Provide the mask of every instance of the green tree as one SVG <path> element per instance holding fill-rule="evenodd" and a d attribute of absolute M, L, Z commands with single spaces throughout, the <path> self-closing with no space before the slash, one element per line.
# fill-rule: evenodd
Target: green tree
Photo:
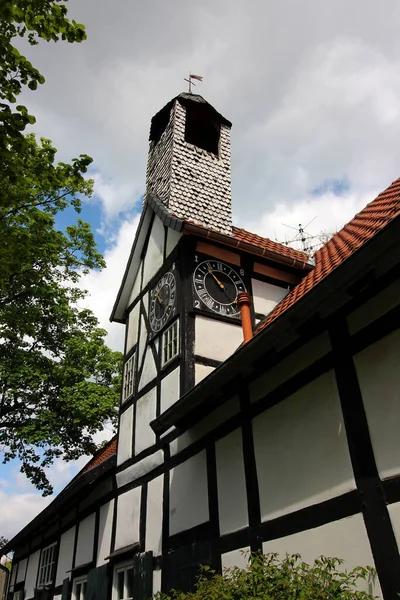
<path fill-rule="evenodd" d="M 25 143 L 25 139 L 22 133 L 27 125 L 35 122 L 35 118 L 29 114 L 27 108 L 21 105 L 16 105 L 17 99 L 24 86 L 28 86 L 31 90 L 35 90 L 39 84 L 44 83 L 44 77 L 31 63 L 27 58 L 20 53 L 15 44 L 15 39 L 19 37 L 25 37 L 31 45 L 36 45 L 40 39 L 55 42 L 61 39 L 70 42 L 80 42 L 86 38 L 84 26 L 68 19 L 67 15 L 66 0 L 1 0 L 0 5 L 0 158 L 1 165 L 0 172 L 7 173 L 8 177 L 18 177 L 13 158 Z"/>
<path fill-rule="evenodd" d="M 227 600 L 372 600 L 374 596 L 362 591 L 357 591 L 356 586 L 361 581 L 369 581 L 375 577 L 374 569 L 358 567 L 350 572 L 342 572 L 339 568 L 343 563 L 341 559 L 320 557 L 311 565 L 302 561 L 300 555 L 288 555 L 280 561 L 277 554 L 253 554 L 246 569 L 236 567 L 225 571 L 223 575 L 215 573 L 208 567 L 204 567 L 193 592 L 185 593 L 178 591 L 173 591 L 171 595 L 158 594 L 158 600 Z"/>
<path fill-rule="evenodd" d="M 14 173 L 18 173 L 18 178 L 0 177 L 0 443 L 5 461 L 18 457 L 22 463 L 22 471 L 45 495 L 52 491 L 44 470 L 58 455 L 70 460 L 96 450 L 91 437 L 106 421 L 115 419 L 120 386 L 122 355 L 110 350 L 104 343 L 105 331 L 98 328 L 98 322 L 92 312 L 80 306 L 86 293 L 78 286 L 81 275 L 91 270 L 104 268 L 104 262 L 97 250 L 90 226 L 81 220 L 61 231 L 56 228 L 55 217 L 72 206 L 78 213 L 81 209 L 81 196 L 91 196 L 93 182 L 84 177 L 91 159 L 84 155 L 69 164 L 55 162 L 56 151 L 48 140 L 37 141 L 33 134 L 29 134 L 13 159 Z"/>

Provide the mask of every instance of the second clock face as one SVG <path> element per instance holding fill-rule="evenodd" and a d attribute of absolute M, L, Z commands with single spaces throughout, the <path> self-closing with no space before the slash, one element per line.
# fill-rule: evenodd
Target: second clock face
<path fill-rule="evenodd" d="M 232 267 L 220 261 L 209 259 L 198 263 L 193 274 L 193 282 L 195 293 L 195 308 L 201 308 L 201 303 L 210 310 L 221 315 L 233 317 L 238 317 L 240 313 L 237 303 L 237 297 L 240 292 L 245 292 L 246 290 L 242 277 L 244 274 L 243 270 Z"/>
<path fill-rule="evenodd" d="M 151 292 L 150 295 L 149 318 L 150 326 L 153 332 L 159 332 L 164 326 L 175 313 L 176 307 L 176 280 L 174 274 L 171 272 L 167 272 L 161 278 Z"/>

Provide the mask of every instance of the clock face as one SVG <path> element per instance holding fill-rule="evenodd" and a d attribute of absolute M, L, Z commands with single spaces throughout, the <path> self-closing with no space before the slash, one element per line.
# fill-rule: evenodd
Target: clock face
<path fill-rule="evenodd" d="M 243 269 L 237 269 L 217 260 L 209 259 L 197 263 L 193 276 L 193 282 L 195 293 L 195 299 L 194 304 L 195 308 L 203 308 L 205 307 L 214 312 L 225 316 L 234 317 L 238 317 L 240 313 L 236 300 L 239 293 L 247 291 L 241 277 L 244 273 Z M 197 261 L 200 259 L 196 256 Z"/>
<path fill-rule="evenodd" d="M 164 326 L 175 313 L 176 309 L 176 280 L 175 275 L 171 272 L 167 272 L 162 277 L 150 293 L 149 318 L 150 326 L 153 332 L 159 332 Z"/>

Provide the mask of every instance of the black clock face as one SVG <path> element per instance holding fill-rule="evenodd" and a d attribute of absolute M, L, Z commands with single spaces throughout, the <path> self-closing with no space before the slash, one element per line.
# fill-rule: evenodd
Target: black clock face
<path fill-rule="evenodd" d="M 203 308 L 205 307 L 214 312 L 225 316 L 234 317 L 238 317 L 240 313 L 237 303 L 237 297 L 240 292 L 245 292 L 246 288 L 241 277 L 245 272 L 241 269 L 236 269 L 220 261 L 209 259 L 197 263 L 193 276 L 193 282 L 195 293 L 195 308 Z"/>
<path fill-rule="evenodd" d="M 151 292 L 150 295 L 149 318 L 150 326 L 153 332 L 157 332 L 161 330 L 171 317 L 175 314 L 176 308 L 176 282 L 175 275 L 171 272 L 166 272 Z"/>

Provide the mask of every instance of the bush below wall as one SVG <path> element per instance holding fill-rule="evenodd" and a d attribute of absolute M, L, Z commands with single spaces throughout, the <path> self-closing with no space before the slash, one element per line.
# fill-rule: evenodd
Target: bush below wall
<path fill-rule="evenodd" d="M 161 593 L 156 596 L 157 600 L 294 600 L 373 600 L 373 596 L 357 589 L 359 583 L 367 581 L 373 582 L 376 576 L 374 569 L 367 567 L 357 567 L 349 572 L 341 572 L 340 568 L 343 563 L 341 559 L 320 557 L 311 565 L 302 561 L 300 555 L 287 555 L 284 559 L 280 559 L 277 554 L 254 554 L 249 557 L 248 566 L 243 569 L 236 567 L 225 570 L 222 575 L 214 572 L 208 567 L 202 567 L 195 591 L 188 593 L 173 590 L 170 596 Z"/>

